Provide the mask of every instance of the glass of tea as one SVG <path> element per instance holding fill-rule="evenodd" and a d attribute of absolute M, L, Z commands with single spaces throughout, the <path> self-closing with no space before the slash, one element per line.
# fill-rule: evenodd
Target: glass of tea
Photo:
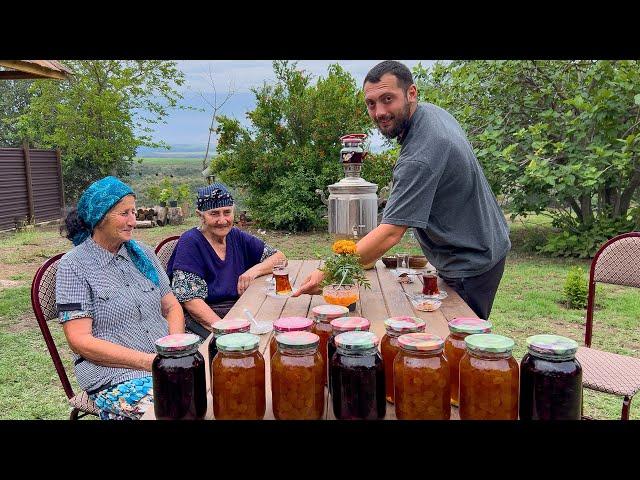
<path fill-rule="evenodd" d="M 290 295 L 292 292 L 292 288 L 290 284 L 289 277 L 288 262 L 285 260 L 274 265 L 273 272 L 273 276 L 275 280 L 275 293 L 278 295 Z"/>
<path fill-rule="evenodd" d="M 434 295 L 439 295 L 440 292 L 438 288 L 437 281 L 437 275 L 432 272 L 428 272 L 423 274 L 422 279 L 423 287 L 422 294 L 427 295 L 433 296 Z"/>

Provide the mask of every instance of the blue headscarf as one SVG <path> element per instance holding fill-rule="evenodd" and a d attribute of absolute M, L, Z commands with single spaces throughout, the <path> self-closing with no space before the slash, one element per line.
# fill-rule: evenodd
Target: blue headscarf
<path fill-rule="evenodd" d="M 128 195 L 135 195 L 130 187 L 118 179 L 112 176 L 108 176 L 91 184 L 80 197 L 77 208 L 78 214 L 87 227 L 76 234 L 73 238 L 73 244 L 77 246 L 84 242 L 91 234 L 96 226 L 113 206 L 117 204 L 122 198 Z M 130 257 L 137 269 L 157 286 L 159 286 L 159 280 L 157 272 L 153 264 L 142 249 L 133 239 L 124 243 Z"/>
<path fill-rule="evenodd" d="M 197 194 L 196 206 L 199 211 L 205 211 L 226 206 L 230 206 L 234 205 L 234 200 L 231 194 L 225 185 L 218 182 L 216 182 L 208 186 L 204 187 L 198 189 Z"/>

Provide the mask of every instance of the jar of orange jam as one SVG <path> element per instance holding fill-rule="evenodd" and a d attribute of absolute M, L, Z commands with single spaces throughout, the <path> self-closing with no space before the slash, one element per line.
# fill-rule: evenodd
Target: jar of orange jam
<path fill-rule="evenodd" d="M 310 332 L 313 324 L 314 323 L 312 319 L 304 317 L 295 317 L 283 317 L 276 320 L 273 324 L 273 335 L 270 341 L 269 350 L 269 358 L 272 358 L 277 349 L 277 346 L 275 338 L 278 334 L 295 331 L 305 331 Z"/>
<path fill-rule="evenodd" d="M 279 334 L 276 338 L 278 349 L 271 360 L 271 382 L 273 409 L 275 419 L 294 420 L 316 420 L 321 418 L 324 412 L 325 397 L 324 392 L 324 362 L 318 348 L 320 341 L 320 337 L 313 333 L 300 331 Z"/>
<path fill-rule="evenodd" d="M 424 320 L 416 317 L 404 316 L 389 317 L 385 322 L 385 326 L 386 332 L 383 336 L 380 342 L 380 349 L 383 359 L 385 374 L 385 378 L 386 400 L 393 403 L 394 401 L 393 364 L 395 357 L 399 350 L 398 337 L 403 334 L 412 333 L 424 332 L 426 324 Z"/>
<path fill-rule="evenodd" d="M 264 417 L 266 407 L 265 384 L 265 360 L 258 350 L 260 339 L 257 335 L 246 333 L 234 333 L 218 337 L 217 342 L 218 353 L 212 362 L 213 378 L 212 392 L 214 415 L 216 419 L 260 419 Z"/>
<path fill-rule="evenodd" d="M 466 351 L 459 364 L 460 380 L 460 386 L 459 412 L 461 420 L 518 420 L 519 371 L 518 364 L 511 354 L 515 342 L 510 338 L 504 336 L 492 334 L 475 334 L 465 337 L 465 343 Z"/>
<path fill-rule="evenodd" d="M 491 333 L 492 324 L 488 321 L 477 318 L 465 317 L 460 317 L 454 319 L 448 323 L 450 332 L 445 341 L 444 352 L 449 362 L 451 383 L 451 404 L 457 406 L 459 402 L 459 362 L 465 352 L 465 337 L 472 334 Z"/>
<path fill-rule="evenodd" d="M 395 409 L 397 418 L 403 420 L 450 420 L 451 407 L 450 400 L 450 372 L 448 362 L 444 355 L 444 341 L 439 336 L 427 333 L 411 333 L 398 336 L 398 343 L 401 349 L 396 356 L 393 364 Z"/>
<path fill-rule="evenodd" d="M 317 306 L 312 308 L 312 314 L 314 321 L 311 332 L 321 337 L 318 349 L 323 359 L 323 377 L 327 383 L 327 367 L 328 363 L 327 344 L 332 332 L 332 327 L 330 323 L 333 320 L 348 315 L 349 311 L 347 307 L 338 305 L 331 305 L 327 304 Z"/>
<path fill-rule="evenodd" d="M 336 353 L 335 336 L 339 335 L 339 334 L 351 331 L 369 331 L 370 325 L 369 320 L 363 317 L 345 317 L 347 316 L 331 320 L 330 324 L 332 328 L 332 332 L 327 343 L 327 353 L 328 365 L 330 365 L 332 357 Z M 328 386 L 330 393 L 332 388 L 331 375 L 331 369 L 328 367 Z"/>

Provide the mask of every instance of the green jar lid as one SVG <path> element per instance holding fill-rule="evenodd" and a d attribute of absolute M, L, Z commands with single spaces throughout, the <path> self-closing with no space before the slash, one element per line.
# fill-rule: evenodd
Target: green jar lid
<path fill-rule="evenodd" d="M 540 334 L 531 336 L 526 339 L 526 342 L 529 352 L 534 355 L 554 356 L 561 357 L 575 356 L 579 345 L 573 340 L 562 336 L 551 334 Z"/>
<path fill-rule="evenodd" d="M 477 318 L 467 317 L 458 317 L 449 322 L 448 325 L 451 332 L 458 333 L 475 334 L 486 333 L 490 333 L 492 325 L 489 321 Z"/>
<path fill-rule="evenodd" d="M 384 321 L 385 327 L 387 331 L 404 334 L 405 333 L 412 333 L 424 331 L 426 325 L 425 321 L 417 317 L 405 316 L 394 316 L 396 317 L 391 317 Z"/>
<path fill-rule="evenodd" d="M 440 337 L 436 335 L 428 333 L 419 332 L 417 333 L 411 333 L 402 335 L 398 337 L 398 342 L 401 347 L 402 348 L 409 351 L 429 351 L 436 352 L 443 349 L 444 345 L 444 340 Z"/>
<path fill-rule="evenodd" d="M 316 334 L 304 331 L 294 331 L 292 332 L 287 332 L 276 335 L 275 339 L 279 347 L 282 347 L 292 349 L 306 349 L 314 347 L 319 344 L 320 337 Z"/>
<path fill-rule="evenodd" d="M 174 334 L 162 337 L 155 341 L 155 346 L 157 353 L 161 355 L 166 354 L 176 354 L 182 352 L 187 353 L 191 351 L 196 350 L 201 342 L 201 338 L 197 335 L 193 334 L 184 333 L 182 334 Z"/>
<path fill-rule="evenodd" d="M 336 347 L 351 351 L 357 351 L 370 349 L 375 347 L 379 344 L 379 339 L 374 333 L 366 331 L 351 331 L 349 332 L 342 333 L 335 336 L 335 341 Z"/>
<path fill-rule="evenodd" d="M 511 338 L 500 335 L 492 334 L 475 334 L 465 337 L 465 345 L 468 350 L 481 352 L 498 353 L 504 353 L 512 351 L 514 346 L 514 342 Z"/>
<path fill-rule="evenodd" d="M 247 351 L 252 350 L 258 346 L 260 342 L 260 337 L 256 335 L 248 333 L 231 333 L 233 334 L 223 335 L 216 339 L 216 345 L 219 350 L 228 352 L 237 351 Z"/>

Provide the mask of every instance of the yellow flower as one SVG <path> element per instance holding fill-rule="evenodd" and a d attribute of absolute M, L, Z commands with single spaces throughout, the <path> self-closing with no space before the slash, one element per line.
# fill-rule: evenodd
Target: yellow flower
<path fill-rule="evenodd" d="M 356 245 L 354 241 L 348 240 L 339 240 L 334 243 L 332 247 L 333 252 L 337 254 L 355 254 L 356 250 Z"/>

